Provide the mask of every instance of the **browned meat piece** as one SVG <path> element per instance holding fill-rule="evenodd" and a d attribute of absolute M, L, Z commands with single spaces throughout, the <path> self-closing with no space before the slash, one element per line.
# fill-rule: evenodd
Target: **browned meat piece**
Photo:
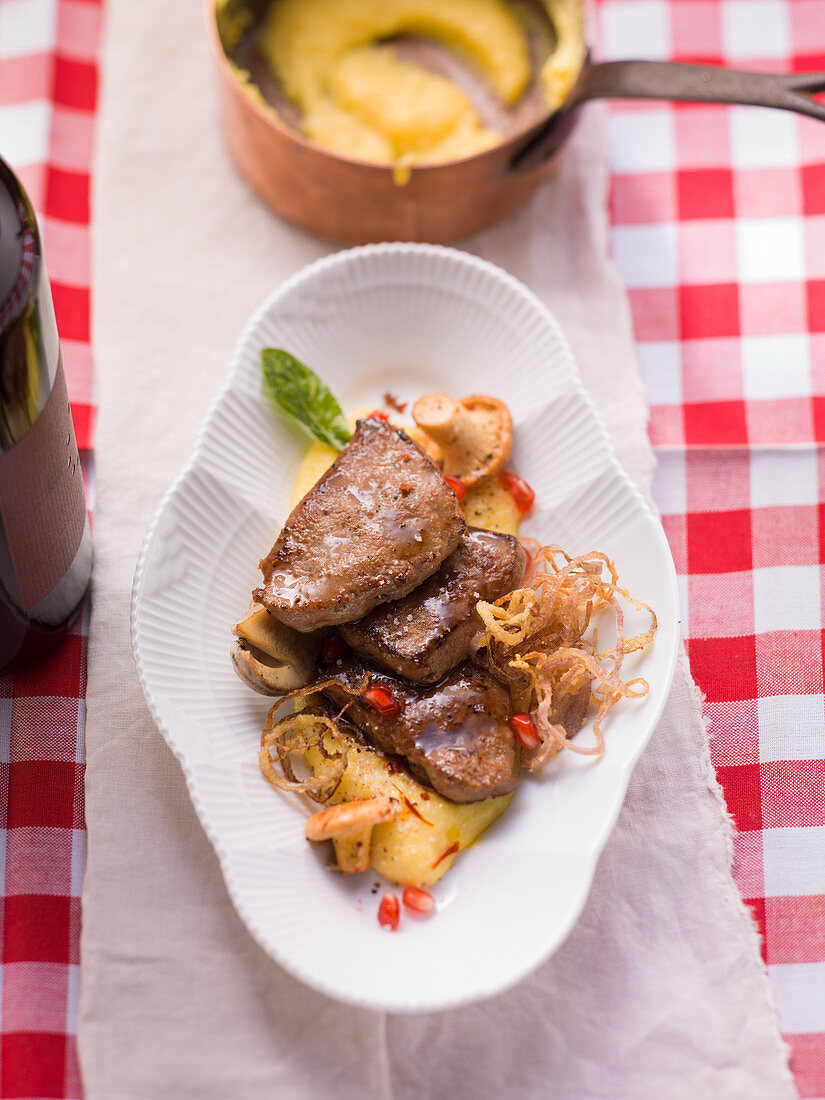
<path fill-rule="evenodd" d="M 591 696 L 591 678 L 582 668 L 567 685 L 565 691 L 554 691 L 554 702 L 548 715 L 550 723 L 562 725 L 568 737 L 573 737 L 582 727 L 586 718 Z"/>
<path fill-rule="evenodd" d="M 404 432 L 377 418 L 360 420 L 353 436 L 330 469 L 292 511 L 269 555 L 260 563 L 266 584 L 252 594 L 283 623 L 303 632 L 360 619 L 380 603 L 404 597 L 431 575 L 456 547 L 465 528 L 456 497 L 430 458 Z"/>
<path fill-rule="evenodd" d="M 468 527 L 455 551 L 444 561 L 438 571 L 405 598 L 379 606 L 361 621 L 343 626 L 340 633 L 351 647 L 389 670 L 418 683 L 436 683 L 451 669 L 469 656 L 472 638 L 483 626 L 475 610 L 478 599 L 493 601 L 518 586 L 524 573 L 526 557 L 523 547 L 513 536 Z"/>
<path fill-rule="evenodd" d="M 470 802 L 510 792 L 519 782 L 519 749 L 508 723 L 511 706 L 508 691 L 485 671 L 468 661 L 452 671 L 440 684 L 430 687 L 415 685 L 382 672 L 372 671 L 367 696 L 375 688 L 387 690 L 399 713 L 382 715 L 363 698 L 351 695 L 347 688 L 358 691 L 369 668 L 353 656 L 336 660 L 326 671 L 331 683 L 326 683 L 323 690 L 339 707 L 347 703 L 346 717 L 382 752 L 404 756 L 413 775 L 453 802 Z"/>

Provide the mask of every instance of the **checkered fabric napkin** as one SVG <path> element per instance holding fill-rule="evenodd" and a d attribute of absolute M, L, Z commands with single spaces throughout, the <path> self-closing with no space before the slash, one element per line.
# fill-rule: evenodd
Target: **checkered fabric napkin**
<path fill-rule="evenodd" d="M 611 113 L 613 254 L 630 295 L 658 465 L 655 492 L 679 574 L 684 630 L 693 674 L 706 696 L 712 758 L 737 830 L 734 876 L 758 923 L 782 1030 L 791 1047 L 795 1081 L 803 1097 L 825 1097 L 825 710 L 823 706 L 823 568 L 825 540 L 825 192 L 825 124 L 778 111 L 739 107 L 616 103 Z M 599 9 L 603 55 L 697 61 L 766 71 L 825 70 L 825 0 L 603 0 Z"/>
<path fill-rule="evenodd" d="M 0 969 L 0 1096 L 48 1100 L 82 1096 L 74 1041 L 79 969 L 80 896 L 86 843 L 83 810 L 83 744 L 87 612 L 82 613 L 57 651 L 40 665 L 14 676 L 0 676 L 0 877 L 2 885 L 2 965 Z M 0 0 L 0 154 L 15 168 L 40 217 L 75 426 L 90 508 L 92 503 L 91 433 L 94 406 L 90 346 L 90 274 L 89 213 L 90 171 L 97 91 L 97 56 L 102 6 L 95 0 Z"/>

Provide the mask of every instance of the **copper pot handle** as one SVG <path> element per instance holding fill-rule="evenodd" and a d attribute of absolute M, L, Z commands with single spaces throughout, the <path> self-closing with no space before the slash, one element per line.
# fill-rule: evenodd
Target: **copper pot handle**
<path fill-rule="evenodd" d="M 511 168 L 522 171 L 537 167 L 555 153 L 570 128 L 572 112 L 585 101 L 598 98 L 650 99 L 741 104 L 785 109 L 825 121 L 825 105 L 813 99 L 811 94 L 825 91 L 825 72 L 784 74 L 758 73 L 685 63 L 636 60 L 586 64 L 576 85 L 564 105 L 550 117 L 513 158 Z"/>

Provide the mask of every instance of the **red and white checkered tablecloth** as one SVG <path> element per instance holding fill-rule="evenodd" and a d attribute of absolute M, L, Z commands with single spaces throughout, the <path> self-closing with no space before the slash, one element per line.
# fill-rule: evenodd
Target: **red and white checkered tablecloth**
<path fill-rule="evenodd" d="M 655 490 L 679 573 L 685 631 L 693 672 L 706 695 L 712 756 L 738 831 L 734 874 L 758 922 L 782 1030 L 792 1046 L 794 1076 L 802 1097 L 825 1097 L 825 583 L 825 125 L 778 112 L 735 107 L 624 103 L 611 110 L 613 252 L 630 294 L 658 464 Z M 0 969 L 0 1099 L 55 1100 L 82 1096 L 74 1042 L 78 981 L 79 898 L 85 851 L 82 782 L 86 622 L 83 616 L 56 655 L 26 673 L 0 679 L 2 958 Z M 94 404 L 89 337 L 89 177 L 96 105 L 101 0 L 0 0 L 0 153 L 15 166 L 40 213 L 78 438 L 92 506 L 91 438 Z M 597 11 L 602 55 L 700 61 L 773 71 L 825 69 L 825 0 L 600 0 Z"/>
<path fill-rule="evenodd" d="M 0 883 L 2 887 L 2 963 L 0 967 L 0 1097 L 45 1100 L 82 1097 L 75 1042 L 79 965 L 80 896 L 86 849 L 83 804 L 85 658 L 88 614 L 83 612 L 58 650 L 38 666 L 12 677 L 0 677 Z M 90 507 L 92 503 L 91 439 L 94 405 L 90 335 L 90 175 L 97 97 L 97 59 L 102 5 L 96 0 L 0 0 L 0 155 L 14 166 L 37 210 L 41 224 L 76 431 Z"/>
<path fill-rule="evenodd" d="M 693 674 L 706 696 L 712 759 L 737 830 L 734 876 L 759 926 L 780 1026 L 791 1047 L 794 1077 L 802 1097 L 825 1097 L 825 718 L 823 668 L 825 583 L 825 124 L 786 113 L 743 107 L 626 103 L 611 110 L 613 255 L 629 292 L 643 377 L 651 410 L 650 433 L 659 460 L 654 490 L 679 574 L 684 631 Z M 685 60 L 769 71 L 825 71 L 825 0 L 602 0 L 599 11 L 604 56 Z"/>

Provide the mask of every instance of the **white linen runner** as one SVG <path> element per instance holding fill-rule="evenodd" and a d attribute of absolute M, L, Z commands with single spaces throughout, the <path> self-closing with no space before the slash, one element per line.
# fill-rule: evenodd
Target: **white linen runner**
<path fill-rule="evenodd" d="M 215 857 L 190 804 L 181 772 L 147 711 L 132 662 L 128 619 L 132 573 L 144 531 L 162 495 L 189 456 L 199 424 L 222 381 L 237 337 L 253 310 L 280 282 L 331 247 L 286 225 L 265 209 L 234 173 L 220 137 L 200 0 L 107 0 L 108 28 L 95 185 L 94 332 L 100 403 L 97 449 L 96 575 L 90 641 L 87 734 L 88 871 L 84 889 L 79 1044 L 87 1100 L 313 1098 L 327 1093 L 341 1100 L 418 1100 L 423 1097 L 551 1097 L 565 1100 L 733 1098 L 774 1100 L 795 1096 L 752 926 L 729 874 L 730 832 L 708 760 L 700 703 L 683 656 L 663 718 L 634 775 L 623 811 L 604 852 L 581 920 L 557 954 L 514 989 L 477 1006 L 432 1016 L 392 1017 L 339 1005 L 300 985 L 266 957 L 247 933 L 228 900 Z M 649 499 L 653 463 L 624 294 L 606 258 L 606 171 L 602 108 L 589 107 L 555 177 L 520 215 L 465 246 L 511 271 L 542 297 L 560 320 L 622 463 Z M 330 928 L 332 949 L 346 950 Z"/>

